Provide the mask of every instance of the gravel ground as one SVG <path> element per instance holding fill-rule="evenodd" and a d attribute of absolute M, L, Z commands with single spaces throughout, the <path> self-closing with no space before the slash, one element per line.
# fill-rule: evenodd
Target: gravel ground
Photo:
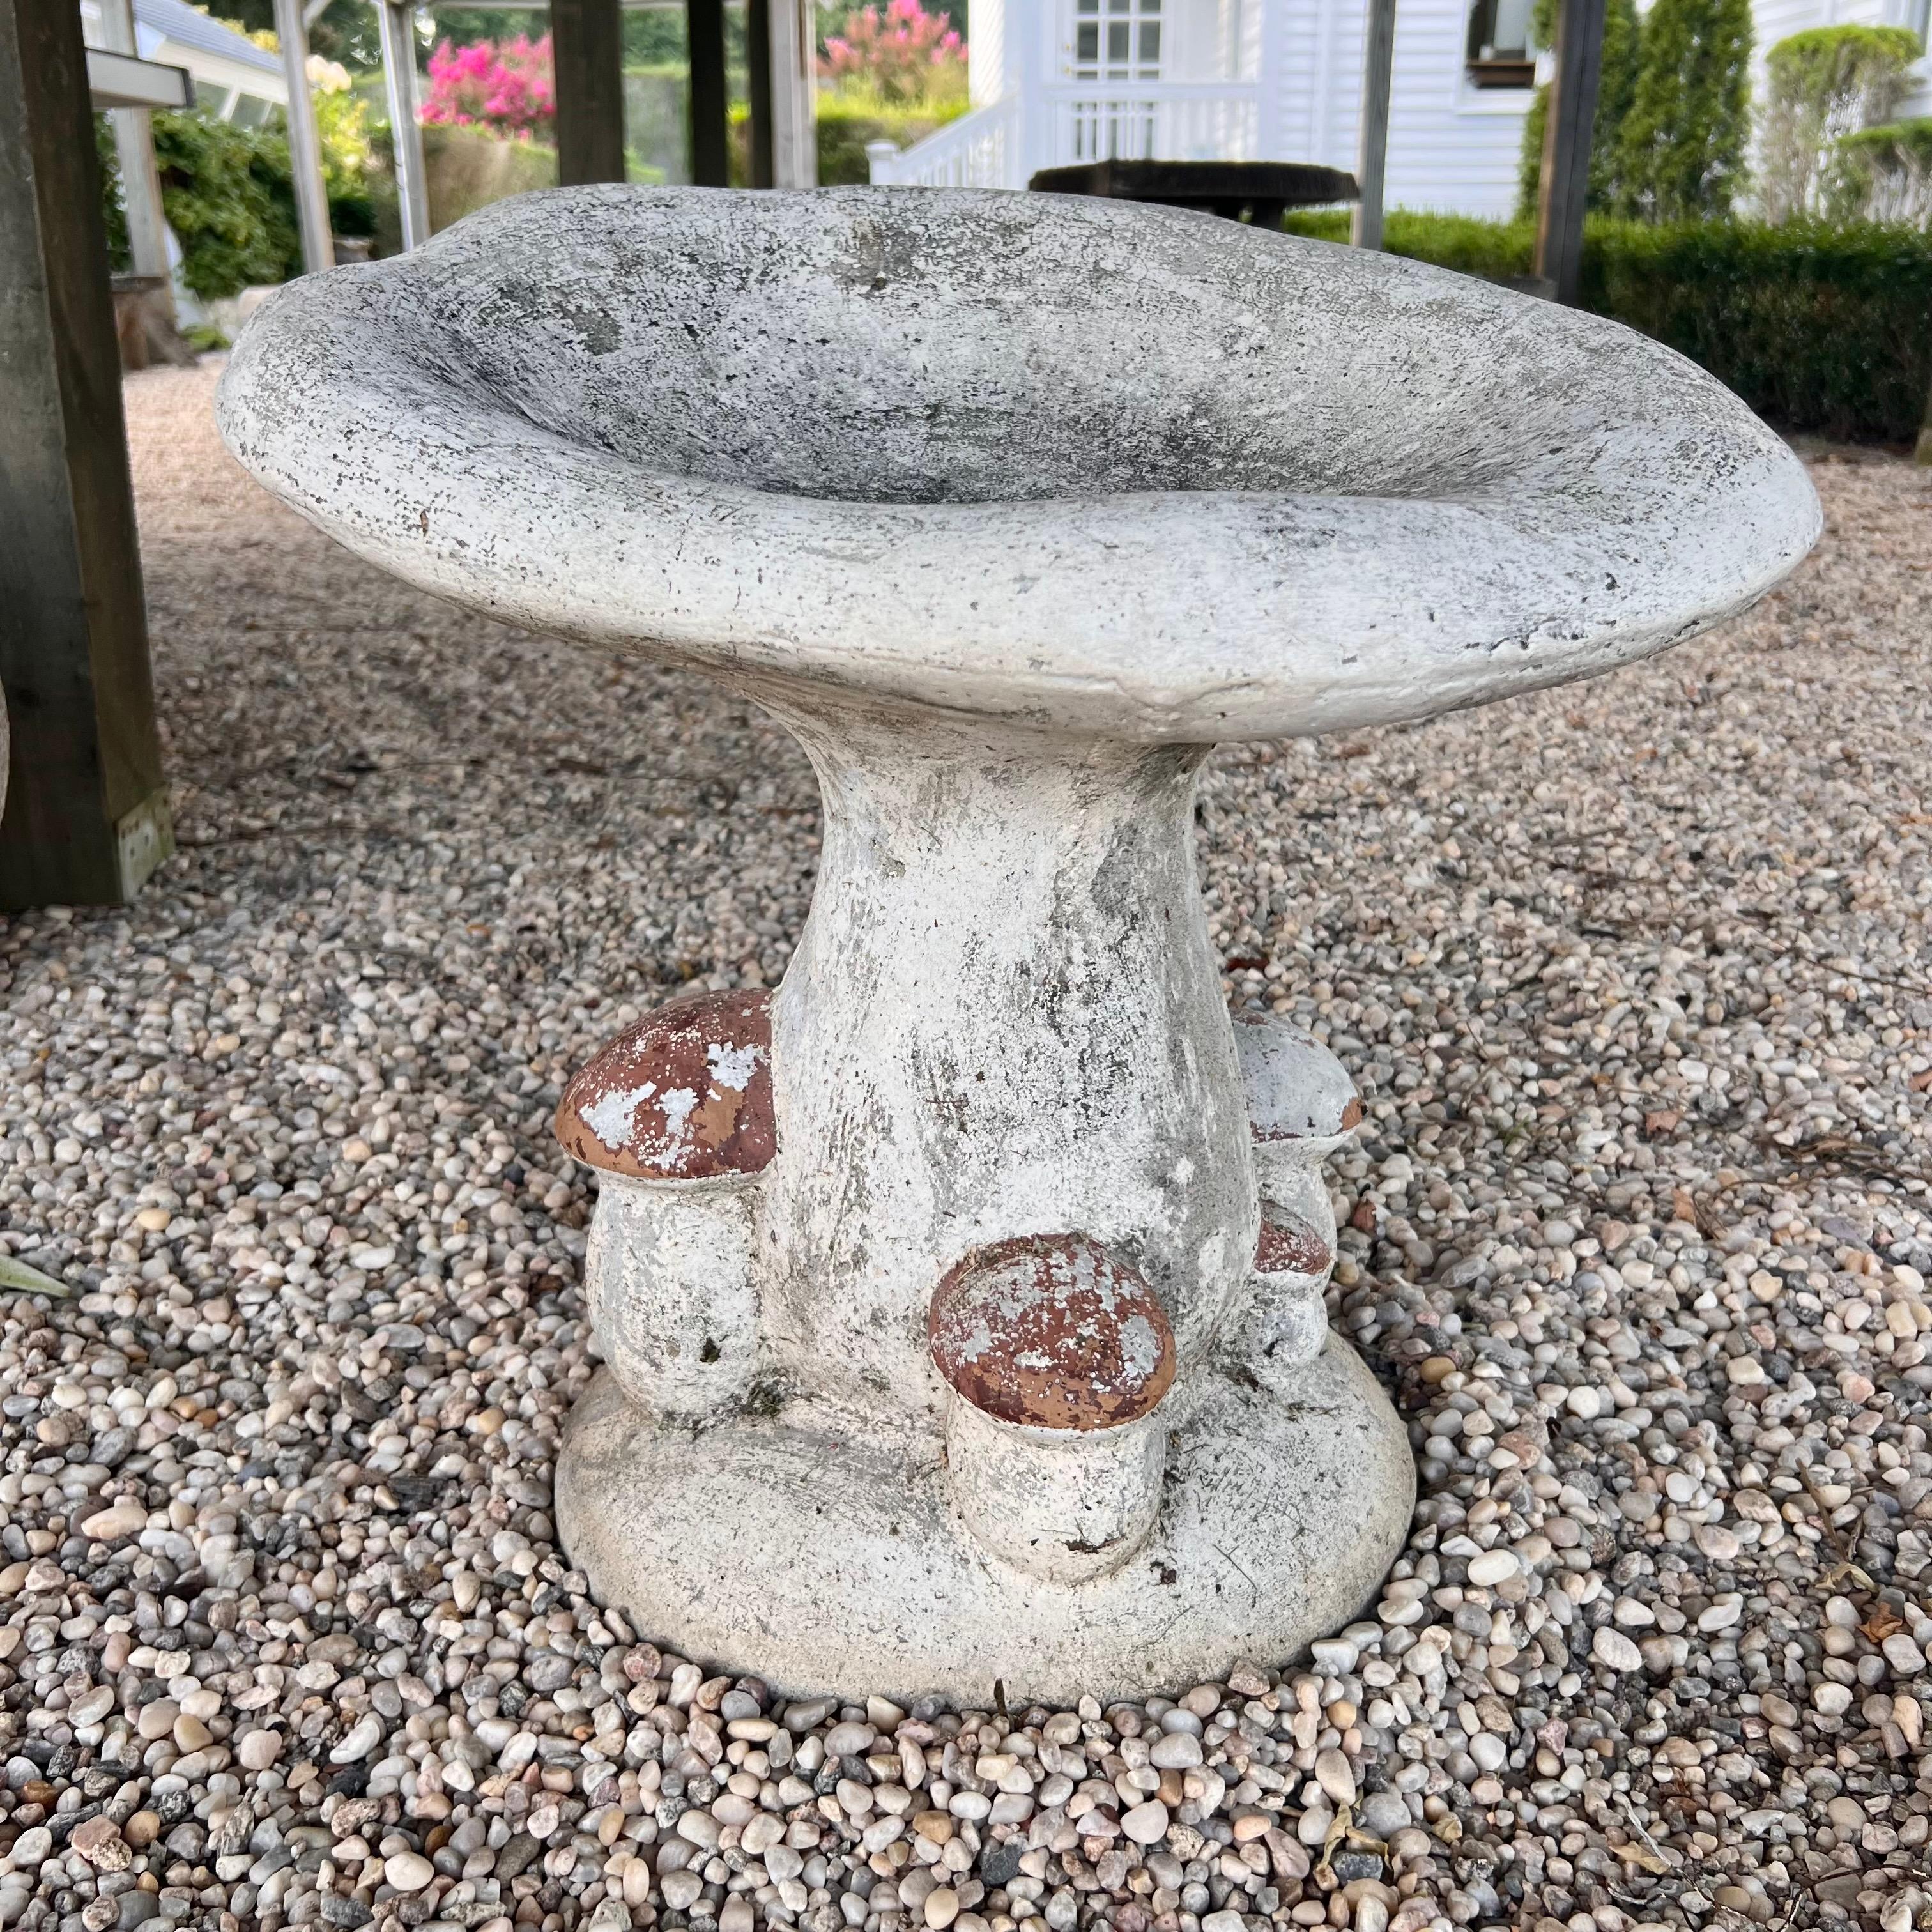
<path fill-rule="evenodd" d="M 814 871 L 815 792 L 788 740 L 697 681 L 600 662 L 455 616 L 352 563 L 248 485 L 217 450 L 206 369 L 140 376 L 129 387 L 160 695 L 184 850 L 132 910 L 0 920 L 0 1248 L 70 1283 L 68 1299 L 0 1297 L 0 1923 L 38 1927 L 401 1925 L 934 1932 L 1257 1932 L 1275 1926 L 1624 1928 L 1932 1923 L 1932 1456 L 1926 1108 L 1932 1082 L 1932 476 L 1890 462 L 1817 464 L 1832 532 L 1814 566 L 1749 620 L 1605 682 L 1418 728 L 1224 755 L 1203 788 L 1204 877 L 1235 999 L 1274 1003 L 1323 1034 L 1358 1074 L 1370 1113 L 1362 1149 L 1334 1170 L 1346 1233 L 1334 1310 L 1410 1418 L 1424 1490 L 1409 1548 L 1372 1613 L 1301 1660 L 1259 1657 L 1172 1704 L 992 1712 L 792 1705 L 678 1658 L 593 1605 L 555 1545 L 548 1486 L 559 1424 L 593 1366 L 577 1280 L 590 1190 L 547 1135 L 559 1083 L 604 1036 L 680 985 L 769 982 L 782 971 Z"/>

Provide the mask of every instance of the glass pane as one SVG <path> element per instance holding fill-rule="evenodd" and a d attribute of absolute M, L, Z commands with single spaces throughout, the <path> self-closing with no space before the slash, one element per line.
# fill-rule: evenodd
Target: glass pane
<path fill-rule="evenodd" d="M 419 49 L 428 27 L 426 70 L 419 78 L 426 190 L 431 229 L 439 231 L 476 208 L 556 182 L 554 106 L 548 8 L 484 10 L 448 8 L 416 13 Z"/>
<path fill-rule="evenodd" d="M 1085 22 L 1079 24 L 1077 29 L 1076 57 L 1082 62 L 1091 62 L 1097 59 L 1099 48 L 1099 29 L 1097 22 Z"/>
<path fill-rule="evenodd" d="M 1124 21 L 1109 22 L 1108 38 L 1108 58 L 1110 62 L 1123 62 L 1129 59 L 1130 28 L 1129 22 Z"/>
<path fill-rule="evenodd" d="M 1521 56 L 1526 45 L 1530 22 L 1531 0 L 1497 0 L 1492 42 L 1498 53 Z"/>
<path fill-rule="evenodd" d="M 1161 28 L 1159 22 L 1144 20 L 1141 24 L 1139 32 L 1139 59 L 1144 63 L 1156 65 L 1160 59 Z"/>
<path fill-rule="evenodd" d="M 650 4 L 628 6 L 623 13 L 623 91 L 627 178 L 634 182 L 685 184 L 691 179 L 688 116 L 688 65 L 684 8 L 662 0 L 650 0 Z"/>

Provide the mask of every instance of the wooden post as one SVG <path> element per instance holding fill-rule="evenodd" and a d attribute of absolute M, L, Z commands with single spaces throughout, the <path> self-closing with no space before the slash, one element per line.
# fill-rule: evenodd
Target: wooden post
<path fill-rule="evenodd" d="M 152 111 L 145 108 L 118 108 L 109 114 L 118 164 L 123 207 L 128 236 L 130 269 L 136 275 L 162 278 L 166 312 L 171 322 L 174 314 L 171 294 L 165 286 L 171 274 L 166 222 L 152 128 Z M 130 0 L 102 0 L 100 11 L 103 40 L 109 50 L 139 58 Z"/>
<path fill-rule="evenodd" d="M 410 0 L 376 0 L 388 111 L 390 122 L 404 248 L 410 250 L 428 240 L 430 233 L 417 82 L 413 6 Z"/>
<path fill-rule="evenodd" d="M 692 145 L 692 179 L 696 185 L 728 187 L 728 97 L 722 0 L 686 0 Z"/>
<path fill-rule="evenodd" d="M 1534 272 L 1557 302 L 1574 307 L 1580 300 L 1584 224 L 1594 123 L 1600 86 L 1606 0 L 1558 0 L 1556 72 L 1551 83 L 1540 178 Z"/>
<path fill-rule="evenodd" d="M 626 177 L 622 70 L 622 37 L 620 0 L 551 0 L 550 14 L 554 74 L 559 182 L 562 185 L 622 182 Z"/>
<path fill-rule="evenodd" d="M 11 722 L 11 773 L 0 834 L 0 908 L 124 902 L 173 848 L 155 722 L 91 104 L 79 10 L 39 0 L 0 0 L 0 368 L 6 371 L 7 423 L 0 466 L 0 676 Z"/>
<path fill-rule="evenodd" d="M 814 0 L 767 0 L 770 30 L 772 180 L 776 188 L 805 190 L 818 185 L 816 119 L 816 25 Z"/>
<path fill-rule="evenodd" d="M 1358 196 L 1351 217 L 1351 243 L 1356 248 L 1380 250 L 1384 242 L 1384 196 L 1395 26 L 1395 0 L 1368 0 L 1356 173 Z"/>
<path fill-rule="evenodd" d="M 750 185 L 754 188 L 771 188 L 774 184 L 772 98 L 773 94 L 772 19 L 775 7 L 783 0 L 746 0 L 747 60 L 749 104 Z"/>
<path fill-rule="evenodd" d="M 320 141 L 307 70 L 308 48 L 302 0 L 273 0 L 276 29 L 288 92 L 286 127 L 304 272 L 314 273 L 334 266 L 333 242 L 322 168 Z"/>

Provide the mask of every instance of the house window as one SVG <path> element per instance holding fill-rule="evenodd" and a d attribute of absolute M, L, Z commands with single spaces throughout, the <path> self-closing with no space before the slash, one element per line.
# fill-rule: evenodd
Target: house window
<path fill-rule="evenodd" d="M 1469 14 L 1466 58 L 1468 77 L 1476 87 L 1527 88 L 1534 86 L 1537 50 L 1531 25 L 1533 0 L 1474 0 Z"/>
<path fill-rule="evenodd" d="M 1075 0 L 1072 77 L 1077 80 L 1157 81 L 1160 75 L 1162 0 Z"/>

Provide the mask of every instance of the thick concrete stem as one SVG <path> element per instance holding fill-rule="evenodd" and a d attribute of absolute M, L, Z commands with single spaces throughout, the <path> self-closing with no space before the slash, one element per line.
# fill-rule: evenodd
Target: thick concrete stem
<path fill-rule="evenodd" d="M 1206 747 L 1129 747 L 951 720 L 930 712 L 800 705 L 790 693 L 771 706 L 800 736 L 819 772 L 826 821 L 812 915 L 773 1008 L 772 1066 L 779 1153 L 767 1174 L 760 1260 L 769 1340 L 868 1406 L 922 1406 L 937 1398 L 922 1337 L 926 1310 L 940 1274 L 968 1249 L 1008 1237 L 1076 1229 L 1102 1242 L 1144 1273 L 1169 1313 L 1185 1377 L 1246 1280 L 1258 1226 L 1246 1113 L 1223 997 L 1199 899 L 1192 848 L 1191 799 Z"/>

